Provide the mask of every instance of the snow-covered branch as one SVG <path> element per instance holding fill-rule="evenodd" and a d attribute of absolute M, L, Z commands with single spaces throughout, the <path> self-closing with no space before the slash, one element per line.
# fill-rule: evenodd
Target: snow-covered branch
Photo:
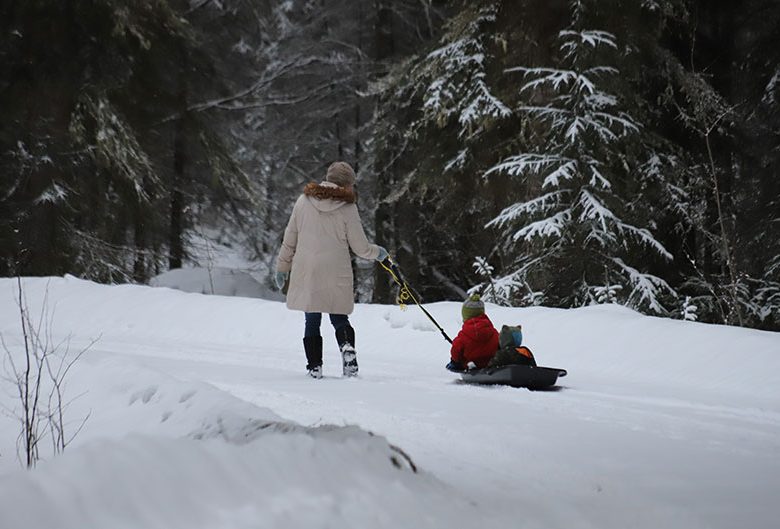
<path fill-rule="evenodd" d="M 629 300 L 637 306 L 641 306 L 646 305 L 649 309 L 658 314 L 667 313 L 658 297 L 666 293 L 674 296 L 676 293 L 668 283 L 662 279 L 651 274 L 643 273 L 636 269 L 628 265 L 621 258 L 613 258 L 612 262 L 618 266 L 620 271 L 624 274 L 633 288 L 629 296 Z"/>

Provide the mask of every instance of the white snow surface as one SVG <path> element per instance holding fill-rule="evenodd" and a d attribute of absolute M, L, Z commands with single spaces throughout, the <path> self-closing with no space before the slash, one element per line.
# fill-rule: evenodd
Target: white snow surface
<path fill-rule="evenodd" d="M 47 291 L 52 342 L 64 340 L 72 354 L 98 339 L 72 369 L 66 387 L 68 427 L 73 429 L 89 414 L 83 428 L 63 454 L 52 457 L 43 441 L 40 462 L 33 470 L 22 469 L 17 457 L 14 386 L 4 378 L 0 385 L 0 505 L 0 529 L 75 528 L 445 528 L 776 528 L 780 483 L 780 334 L 643 316 L 619 306 L 605 305 L 572 310 L 487 306 L 493 324 L 523 324 L 524 339 L 541 364 L 568 369 L 557 391 L 533 392 L 516 388 L 468 386 L 444 369 L 449 346 L 419 308 L 358 304 L 351 319 L 356 330 L 360 377 L 342 380 L 333 331 L 324 317 L 325 379 L 308 379 L 302 345 L 303 315 L 277 301 L 204 295 L 142 286 L 106 286 L 67 277 L 24 279 L 26 297 L 36 319 Z M 21 337 L 14 279 L 0 279 L 0 331 L 6 348 L 19 362 Z M 426 307 L 452 336 L 459 328 L 460 304 L 436 303 Z M 398 449 L 407 454 L 418 468 L 416 474 Z"/>

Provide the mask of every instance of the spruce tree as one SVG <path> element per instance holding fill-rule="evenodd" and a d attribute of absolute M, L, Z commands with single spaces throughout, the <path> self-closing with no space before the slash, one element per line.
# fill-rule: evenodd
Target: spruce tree
<path fill-rule="evenodd" d="M 534 125 L 530 143 L 537 148 L 507 158 L 487 171 L 486 175 L 503 173 L 522 181 L 531 192 L 529 197 L 506 208 L 487 225 L 503 228 L 503 242 L 515 257 L 514 262 L 496 282 L 497 288 L 511 290 L 502 296 L 518 301 L 570 306 L 615 300 L 664 314 L 663 294 L 675 294 L 666 281 L 646 271 L 634 248 L 638 246 L 667 259 L 673 258 L 646 226 L 637 225 L 628 208 L 627 185 L 640 162 L 626 155 L 630 142 L 637 140 L 641 127 L 626 107 L 618 78 L 619 50 L 615 35 L 590 26 L 584 2 L 574 1 L 571 5 L 571 23 L 558 33 L 558 60 L 552 66 L 511 67 L 506 73 L 517 73 L 523 78 L 519 90 L 525 102 L 516 110 Z"/>

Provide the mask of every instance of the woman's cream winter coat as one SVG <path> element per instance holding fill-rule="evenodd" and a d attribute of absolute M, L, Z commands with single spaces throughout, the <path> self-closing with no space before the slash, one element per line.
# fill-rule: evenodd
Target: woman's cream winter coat
<path fill-rule="evenodd" d="M 286 229 L 277 261 L 277 272 L 291 272 L 287 296 L 288 309 L 335 314 L 350 314 L 354 307 L 353 279 L 350 250 L 363 259 L 376 259 L 379 253 L 378 245 L 370 244 L 364 232 L 352 192 L 329 182 L 309 183 L 296 202 Z"/>

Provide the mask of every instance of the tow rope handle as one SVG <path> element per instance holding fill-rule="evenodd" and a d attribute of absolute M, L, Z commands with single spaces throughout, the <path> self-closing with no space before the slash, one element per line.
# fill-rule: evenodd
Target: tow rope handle
<path fill-rule="evenodd" d="M 452 339 L 448 336 L 444 330 L 432 316 L 419 302 L 414 294 L 413 290 L 408 285 L 395 262 L 389 256 L 379 263 L 391 276 L 394 281 L 400 288 L 396 301 L 402 309 L 405 308 L 407 300 L 411 299 L 425 314 L 438 329 L 441 333 L 446 341 L 452 344 Z"/>

